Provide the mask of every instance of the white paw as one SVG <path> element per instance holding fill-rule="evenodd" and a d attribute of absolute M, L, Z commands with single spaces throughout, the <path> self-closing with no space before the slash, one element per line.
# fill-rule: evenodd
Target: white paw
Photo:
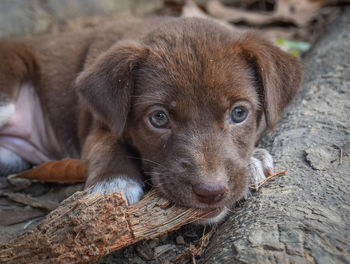
<path fill-rule="evenodd" d="M 250 163 L 249 162 L 248 168 L 248 172 L 250 180 L 250 185 L 258 186 L 258 185 L 264 181 L 266 177 L 273 173 L 273 159 L 272 157 L 267 150 L 259 148 L 256 148 L 253 152 Z M 245 197 L 246 197 L 250 194 L 249 190 L 248 189 Z"/>
<path fill-rule="evenodd" d="M 253 152 L 250 163 L 248 167 L 249 174 L 250 180 L 250 184 L 258 184 L 262 183 L 267 176 L 268 176 L 270 175 L 268 174 L 273 172 L 273 159 L 269 152 L 264 149 L 262 149 L 256 148 Z"/>
<path fill-rule="evenodd" d="M 144 193 L 142 187 L 142 185 L 138 182 L 124 175 L 116 176 L 118 177 L 110 178 L 110 179 L 98 182 L 92 187 L 89 190 L 89 194 L 97 193 L 101 193 L 105 194 L 112 193 L 119 191 L 121 191 L 124 195 L 127 200 L 128 204 L 130 205 L 137 202 L 143 197 Z"/>

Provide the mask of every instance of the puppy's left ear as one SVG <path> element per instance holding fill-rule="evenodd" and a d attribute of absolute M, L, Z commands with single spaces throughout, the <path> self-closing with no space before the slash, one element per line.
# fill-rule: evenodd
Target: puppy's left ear
<path fill-rule="evenodd" d="M 136 42 L 130 41 L 122 41 L 111 48 L 96 58 L 94 62 L 85 69 L 77 78 L 75 84 L 78 91 L 82 97 L 87 103 L 94 114 L 102 121 L 115 133 L 120 136 L 124 129 L 131 104 L 131 97 L 134 91 L 133 73 L 138 64 L 148 55 L 149 49 Z"/>
<path fill-rule="evenodd" d="M 267 127 L 271 129 L 275 126 L 283 110 L 290 102 L 300 88 L 303 76 L 303 67 L 298 59 L 280 49 L 261 37 L 256 36 L 256 34 L 250 33 L 238 42 L 236 47 L 247 62 L 253 73 L 253 77 L 256 88 L 263 105 Z"/>

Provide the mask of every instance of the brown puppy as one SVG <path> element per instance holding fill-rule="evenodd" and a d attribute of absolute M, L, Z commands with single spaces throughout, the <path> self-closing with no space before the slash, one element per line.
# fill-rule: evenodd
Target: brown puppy
<path fill-rule="evenodd" d="M 88 175 L 86 187 L 92 187 L 89 192 L 106 192 L 123 191 L 130 204 L 138 201 L 143 195 L 142 183 L 150 178 L 165 196 L 177 203 L 186 206 L 217 209 L 206 222 L 214 222 L 220 220 L 231 206 L 246 194 L 249 182 L 260 182 L 264 179 L 266 171 L 273 169 L 272 158 L 265 150 L 253 148 L 265 127 L 273 128 L 283 110 L 297 92 L 302 78 L 302 68 L 297 60 L 266 41 L 253 34 L 237 34 L 222 26 L 208 20 L 193 18 L 159 18 L 146 20 L 133 20 L 85 32 L 43 37 L 18 41 L 0 41 L 0 174 L 18 172 L 34 164 L 67 157 L 80 158 L 87 161 Z"/>

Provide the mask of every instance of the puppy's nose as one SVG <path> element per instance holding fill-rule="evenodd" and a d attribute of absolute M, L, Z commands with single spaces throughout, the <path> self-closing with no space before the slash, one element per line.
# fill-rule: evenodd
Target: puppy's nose
<path fill-rule="evenodd" d="M 224 182 L 222 181 L 208 182 L 204 182 L 203 181 L 196 183 L 192 184 L 192 188 L 197 197 L 200 202 L 209 204 L 218 202 L 222 200 L 224 196 L 224 195 L 227 191 L 227 188 Z"/>

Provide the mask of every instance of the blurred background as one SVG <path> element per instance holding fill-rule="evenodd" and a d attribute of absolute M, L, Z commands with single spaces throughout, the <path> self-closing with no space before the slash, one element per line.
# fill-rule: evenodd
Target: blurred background
<path fill-rule="evenodd" d="M 340 13 L 343 5 L 349 3 L 349 0 L 220 0 L 199 0 L 195 1 L 175 0 L 0 0 L 0 38 L 6 38 L 27 36 L 35 34 L 54 33 L 65 31 L 75 31 L 93 27 L 103 23 L 107 23 L 117 19 L 133 16 L 151 16 L 160 15 L 183 16 L 203 16 L 219 20 L 233 27 L 242 29 L 251 28 L 260 31 L 282 48 L 298 56 L 307 50 L 323 31 L 326 25 L 331 23 Z"/>

